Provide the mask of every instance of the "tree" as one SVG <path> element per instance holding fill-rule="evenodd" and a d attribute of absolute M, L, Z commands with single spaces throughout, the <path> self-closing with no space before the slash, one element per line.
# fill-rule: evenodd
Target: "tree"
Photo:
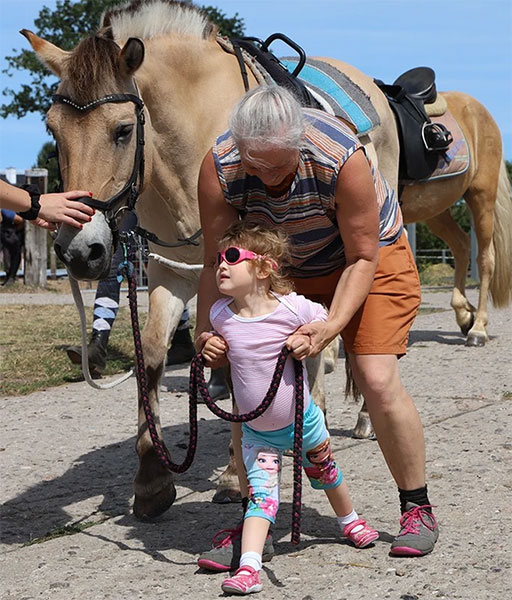
<path fill-rule="evenodd" d="M 53 11 L 47 7 L 43 7 L 34 23 L 37 34 L 65 50 L 73 49 L 83 37 L 91 34 L 97 30 L 101 15 L 105 8 L 126 2 L 124 0 L 57 0 L 56 7 Z M 10 115 L 20 118 L 31 112 L 38 112 L 44 117 L 51 104 L 51 99 L 56 90 L 57 80 L 39 61 L 31 50 L 23 49 L 17 54 L 5 57 L 9 67 L 2 72 L 11 75 L 14 70 L 24 70 L 29 71 L 30 83 L 22 85 L 20 90 L 4 89 L 2 95 L 12 98 L 10 102 L 0 105 L 0 116 L 4 118 Z M 211 20 L 217 24 L 222 35 L 238 37 L 244 34 L 244 20 L 236 14 L 230 18 L 213 6 L 205 6 L 201 8 Z"/>

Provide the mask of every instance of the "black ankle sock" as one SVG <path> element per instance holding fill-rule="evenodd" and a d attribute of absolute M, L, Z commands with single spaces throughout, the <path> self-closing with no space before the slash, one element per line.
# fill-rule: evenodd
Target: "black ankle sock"
<path fill-rule="evenodd" d="M 398 488 L 400 500 L 401 513 L 406 512 L 406 506 L 407 502 L 411 502 L 420 506 L 431 505 L 428 497 L 427 486 L 426 486 L 413 490 L 403 490 Z M 427 509 L 430 513 L 431 511 L 430 507 Z"/>

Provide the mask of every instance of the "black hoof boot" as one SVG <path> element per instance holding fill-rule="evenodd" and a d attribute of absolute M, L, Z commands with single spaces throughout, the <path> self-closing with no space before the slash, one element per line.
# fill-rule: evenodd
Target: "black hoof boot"
<path fill-rule="evenodd" d="M 90 341 L 87 348 L 90 374 L 94 377 L 100 376 L 105 368 L 107 356 L 107 348 L 110 331 L 106 330 L 99 331 L 93 330 Z M 73 364 L 81 364 L 81 346 L 70 346 L 66 351 L 69 358 Z"/>
<path fill-rule="evenodd" d="M 210 397 L 215 401 L 226 399 L 230 398 L 230 391 L 225 379 L 224 368 L 219 368 L 217 369 L 212 369 L 210 377 L 207 386 Z"/>
<path fill-rule="evenodd" d="M 190 334 L 190 329 L 188 328 L 181 330 L 176 330 L 169 349 L 167 353 L 166 366 L 186 363 L 190 362 L 196 353 Z"/>

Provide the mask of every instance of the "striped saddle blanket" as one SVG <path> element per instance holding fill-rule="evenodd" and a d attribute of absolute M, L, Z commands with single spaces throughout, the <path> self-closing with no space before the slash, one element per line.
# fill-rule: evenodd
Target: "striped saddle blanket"
<path fill-rule="evenodd" d="M 380 119 L 368 95 L 345 74 L 333 66 L 320 60 L 308 58 L 298 77 L 307 87 L 310 92 L 328 113 L 341 118 L 353 124 L 357 131 L 358 135 L 365 135 L 380 124 Z M 293 72 L 299 59 L 293 57 L 285 57 L 279 59 L 289 72 Z"/>

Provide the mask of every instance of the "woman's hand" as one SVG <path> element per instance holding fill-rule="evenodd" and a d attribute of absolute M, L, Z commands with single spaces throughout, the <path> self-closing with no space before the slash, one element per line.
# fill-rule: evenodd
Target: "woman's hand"
<path fill-rule="evenodd" d="M 321 322 L 315 322 L 304 325 L 297 329 L 294 335 L 301 334 L 309 337 L 311 345 L 308 356 L 317 356 L 339 333 L 335 326 L 327 321 L 323 321 Z"/>
<path fill-rule="evenodd" d="M 309 356 L 311 348 L 311 341 L 308 335 L 303 334 L 295 332 L 289 336 L 286 343 L 286 347 L 291 351 L 293 357 L 298 360 L 302 360 Z"/>
<path fill-rule="evenodd" d="M 200 352 L 205 359 L 207 367 L 216 368 L 224 366 L 228 362 L 226 356 L 228 346 L 225 340 L 221 336 L 214 334 L 207 334 L 209 335 Z"/>

